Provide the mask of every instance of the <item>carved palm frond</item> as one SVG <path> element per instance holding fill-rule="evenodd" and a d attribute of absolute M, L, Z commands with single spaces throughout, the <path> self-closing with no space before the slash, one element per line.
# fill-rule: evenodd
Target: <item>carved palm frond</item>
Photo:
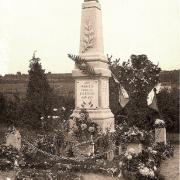
<path fill-rule="evenodd" d="M 76 55 L 68 54 L 68 57 L 74 61 L 77 66 L 82 72 L 91 76 L 95 76 L 97 75 L 94 70 L 94 68 L 90 65 L 88 63 L 85 59 L 80 57 L 81 56 Z"/>
<path fill-rule="evenodd" d="M 89 20 L 88 20 L 85 25 L 84 28 L 83 40 L 82 53 L 86 52 L 89 49 L 94 47 L 95 39 L 95 31 L 94 31 L 92 22 Z"/>

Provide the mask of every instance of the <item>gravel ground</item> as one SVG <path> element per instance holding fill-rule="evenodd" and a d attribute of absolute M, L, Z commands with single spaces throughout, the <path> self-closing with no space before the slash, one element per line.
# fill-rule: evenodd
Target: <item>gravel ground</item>
<path fill-rule="evenodd" d="M 162 163 L 161 168 L 161 175 L 162 173 L 165 177 L 165 180 L 180 180 L 180 171 L 179 167 L 180 167 L 179 155 L 180 145 L 175 145 L 174 156 L 174 157 L 167 160 Z"/>
<path fill-rule="evenodd" d="M 81 174 L 81 176 L 82 180 L 123 180 L 125 179 L 121 178 L 112 177 L 104 175 L 91 173 L 87 173 L 85 174 Z"/>

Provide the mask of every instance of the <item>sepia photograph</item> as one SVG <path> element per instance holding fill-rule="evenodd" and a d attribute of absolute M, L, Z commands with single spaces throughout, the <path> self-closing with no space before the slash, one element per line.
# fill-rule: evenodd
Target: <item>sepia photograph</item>
<path fill-rule="evenodd" d="M 0 135 L 0 180 L 180 180 L 180 160 L 179 156 L 180 150 L 179 118 L 180 72 L 180 0 L 174 0 L 28 0 L 0 0 Z"/>

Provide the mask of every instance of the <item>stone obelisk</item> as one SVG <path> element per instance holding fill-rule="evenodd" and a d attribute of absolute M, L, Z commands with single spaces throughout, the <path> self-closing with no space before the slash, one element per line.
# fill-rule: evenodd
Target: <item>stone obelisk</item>
<path fill-rule="evenodd" d="M 96 76 L 89 76 L 88 74 L 84 74 L 79 68 L 75 66 L 74 71 L 73 69 L 72 74 L 75 79 L 75 109 L 72 115 L 78 117 L 79 113 L 82 108 L 85 108 L 89 113 L 90 118 L 100 126 L 103 132 L 110 131 L 114 131 L 114 116 L 109 108 L 109 78 L 111 75 L 108 65 L 107 59 L 104 54 L 103 39 L 102 18 L 101 7 L 100 3 L 96 0 L 84 0 L 84 3 L 82 5 L 81 30 L 80 37 L 80 43 L 79 56 L 85 59 L 88 64 L 94 69 Z"/>

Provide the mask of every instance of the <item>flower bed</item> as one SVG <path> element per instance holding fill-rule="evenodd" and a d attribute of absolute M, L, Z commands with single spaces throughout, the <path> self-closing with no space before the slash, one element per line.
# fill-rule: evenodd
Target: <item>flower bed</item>
<path fill-rule="evenodd" d="M 9 146 L 1 145 L 0 148 L 0 170 L 11 170 L 16 166 L 18 166 L 17 161 L 20 155 L 18 151 L 18 150 L 11 146 Z"/>

